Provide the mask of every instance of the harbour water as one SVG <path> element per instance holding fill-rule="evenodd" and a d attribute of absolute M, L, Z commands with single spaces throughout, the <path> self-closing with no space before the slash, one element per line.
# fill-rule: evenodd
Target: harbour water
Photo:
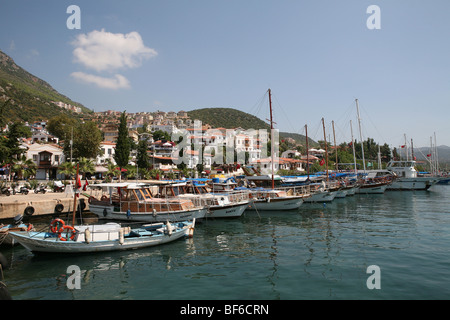
<path fill-rule="evenodd" d="M 303 204 L 298 211 L 280 212 L 246 212 L 238 219 L 205 220 L 196 226 L 194 238 L 178 241 L 162 246 L 131 251 L 70 256 L 34 255 L 20 246 L 2 251 L 11 266 L 4 273 L 4 281 L 13 299 L 54 300 L 102 299 L 129 300 L 256 300 L 377 299 L 450 299 L 450 186 L 434 186 L 428 191 L 388 191 L 384 194 L 360 195 L 335 200 L 330 203 Z M 81 271 L 80 289 L 68 289 L 67 282 L 70 275 L 66 269 L 72 265 L 78 266 Z M 368 288 L 368 278 L 376 274 L 379 288 Z M 379 272 L 370 272 L 368 266 L 377 266 Z"/>

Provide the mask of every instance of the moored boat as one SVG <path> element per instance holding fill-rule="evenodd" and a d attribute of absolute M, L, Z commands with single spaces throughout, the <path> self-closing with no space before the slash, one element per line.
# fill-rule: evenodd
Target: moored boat
<path fill-rule="evenodd" d="M 143 225 L 138 228 L 123 227 L 117 223 L 110 223 L 99 225 L 73 226 L 69 225 L 65 225 L 63 221 L 59 219 L 52 220 L 50 231 L 45 232 L 27 231 L 15 231 L 10 233 L 15 240 L 31 252 L 62 253 L 85 253 L 111 251 L 134 249 L 159 245 L 174 241 L 186 237 L 192 237 L 195 224 L 195 219 L 192 222 L 162 223 Z"/>
<path fill-rule="evenodd" d="M 428 190 L 430 187 L 439 182 L 440 179 L 438 177 L 428 176 L 419 177 L 415 167 L 416 162 L 413 160 L 409 160 L 407 161 L 390 161 L 387 166 L 386 169 L 393 173 L 397 176 L 389 187 L 388 185 L 388 190 Z"/>
<path fill-rule="evenodd" d="M 100 218 L 106 219 L 148 222 L 157 222 L 172 221 L 176 222 L 204 218 L 208 208 L 201 206 L 196 206 L 190 199 L 182 199 L 178 197 L 170 197 L 162 198 L 154 197 L 150 186 L 145 184 L 113 183 L 106 184 L 98 184 L 90 186 L 107 188 L 109 194 L 105 194 L 99 199 L 92 197 L 89 198 L 89 210 Z"/>

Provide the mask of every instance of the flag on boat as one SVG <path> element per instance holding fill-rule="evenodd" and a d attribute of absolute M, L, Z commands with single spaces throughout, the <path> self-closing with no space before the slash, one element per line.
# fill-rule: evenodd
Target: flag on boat
<path fill-rule="evenodd" d="M 85 183 L 83 187 L 83 191 L 86 191 L 87 190 L 87 186 L 89 185 L 88 181 L 87 177 Z"/>
<path fill-rule="evenodd" d="M 401 148 L 405 148 L 406 146 L 407 145 L 402 145 Z"/>
<path fill-rule="evenodd" d="M 323 158 L 320 162 L 320 166 L 323 166 L 325 164 L 325 160 Z"/>

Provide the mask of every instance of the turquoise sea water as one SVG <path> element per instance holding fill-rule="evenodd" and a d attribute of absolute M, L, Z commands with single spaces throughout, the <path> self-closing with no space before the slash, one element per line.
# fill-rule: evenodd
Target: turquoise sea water
<path fill-rule="evenodd" d="M 205 220 L 197 225 L 193 239 L 182 240 L 162 246 L 131 251 L 70 256 L 34 255 L 20 246 L 2 251 L 11 267 L 4 271 L 4 282 L 14 300 L 30 299 L 41 300 L 113 299 L 130 300 L 235 300 L 374 299 L 450 299 L 450 186 L 435 186 L 429 191 L 404 192 L 388 191 L 382 195 L 361 195 L 335 200 L 331 203 L 305 204 L 297 211 L 281 212 L 258 212 L 247 211 L 238 219 Z M 71 265 L 78 265 L 81 271 L 81 289 L 67 289 L 67 267 Z M 379 289 L 369 289 L 366 282 L 373 273 L 366 270 L 371 265 L 379 266 Z"/>

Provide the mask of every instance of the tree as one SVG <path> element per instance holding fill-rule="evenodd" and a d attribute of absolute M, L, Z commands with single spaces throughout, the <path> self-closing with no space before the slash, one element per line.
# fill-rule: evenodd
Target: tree
<path fill-rule="evenodd" d="M 65 175 L 65 177 L 71 179 L 71 175 L 72 176 L 76 174 L 76 170 L 73 162 L 64 162 L 59 166 L 58 170 L 60 173 Z"/>
<path fill-rule="evenodd" d="M 171 139 L 171 137 L 168 132 L 160 130 L 157 130 L 152 133 L 154 141 L 163 140 L 170 141 Z"/>
<path fill-rule="evenodd" d="M 118 165 L 119 169 L 126 167 L 128 163 L 129 159 L 130 151 L 130 147 L 129 136 L 127 126 L 127 116 L 125 110 L 121 115 L 120 120 L 118 134 L 115 150 L 114 159 Z"/>
<path fill-rule="evenodd" d="M 14 122 L 9 126 L 9 130 L 6 136 L 6 141 L 4 141 L 4 145 L 8 150 L 8 154 L 7 158 L 10 159 L 14 158 L 18 159 L 25 151 L 20 147 L 20 138 L 27 138 L 31 137 L 31 129 L 18 122 Z"/>
<path fill-rule="evenodd" d="M 86 174 L 87 173 L 91 173 L 95 172 L 95 167 L 93 162 L 89 159 L 85 157 L 81 157 L 78 161 L 79 165 L 79 171 L 82 175 L 83 180 L 84 179 Z"/>
<path fill-rule="evenodd" d="M 13 159 L 12 172 L 16 173 L 19 179 L 31 177 L 29 176 L 35 176 L 36 172 L 36 165 L 31 159 L 27 159 L 25 155 L 23 155 L 18 159 Z"/>
<path fill-rule="evenodd" d="M 74 134 L 73 149 L 73 158 L 79 158 L 83 157 L 88 158 L 96 158 L 100 151 L 100 144 L 102 140 L 102 134 L 99 128 L 94 122 L 89 121 L 79 125 L 76 129 Z M 67 148 L 64 149 L 67 151 Z"/>
<path fill-rule="evenodd" d="M 150 168 L 149 167 L 149 157 L 147 151 L 148 147 L 148 143 L 146 139 L 142 139 L 144 140 L 139 141 L 137 151 L 137 164 L 140 170 L 141 168 L 144 169 Z"/>

